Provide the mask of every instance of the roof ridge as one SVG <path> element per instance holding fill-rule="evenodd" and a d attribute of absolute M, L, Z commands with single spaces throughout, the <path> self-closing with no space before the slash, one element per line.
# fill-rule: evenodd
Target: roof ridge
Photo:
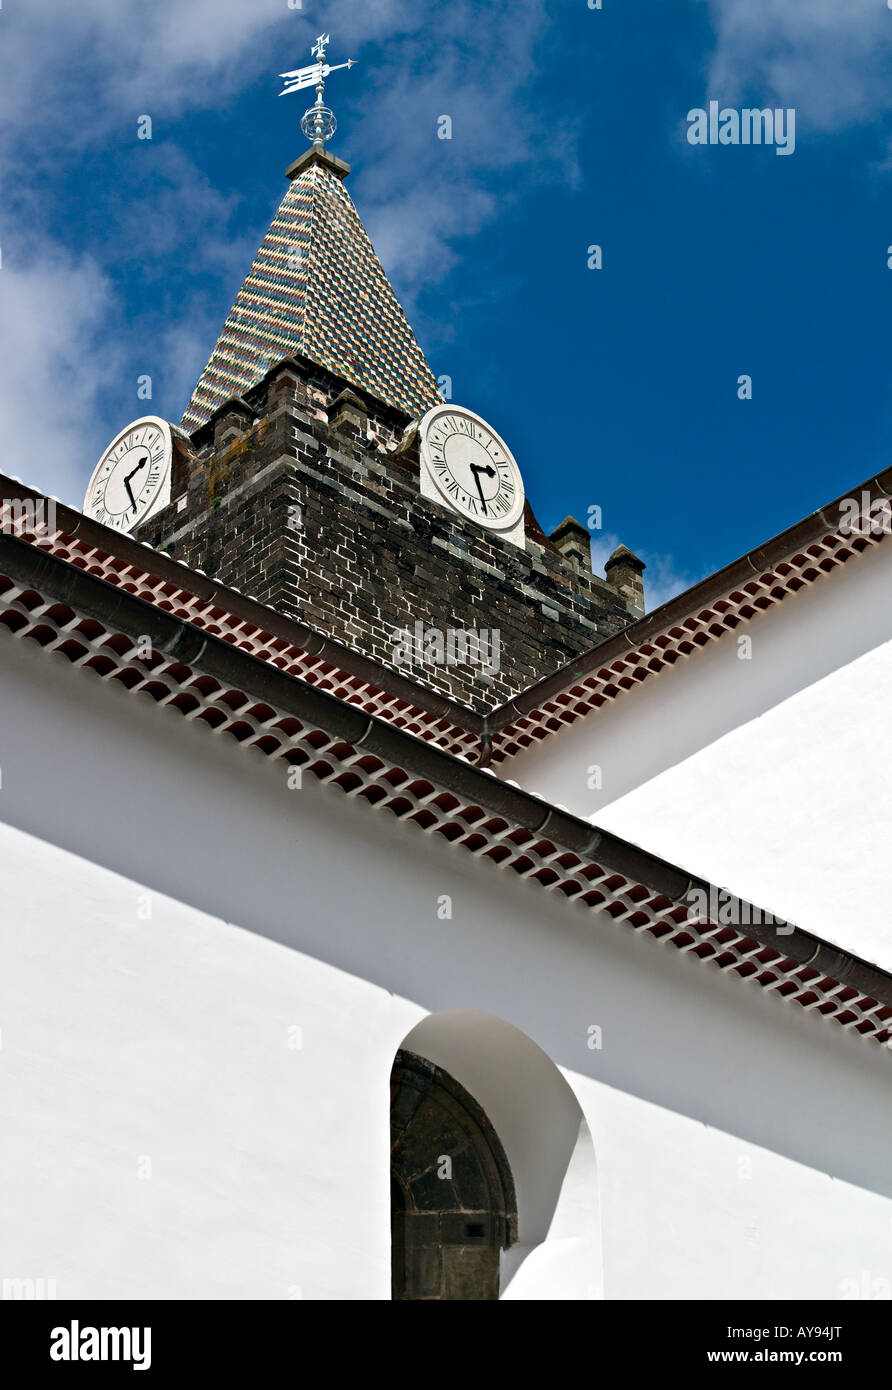
<path fill-rule="evenodd" d="M 308 236 L 308 257 L 303 282 L 304 290 L 298 340 L 298 344 L 302 351 L 306 343 L 308 305 L 310 292 L 310 268 L 312 264 L 313 253 L 314 225 L 315 220 L 311 215 Z M 320 185 L 320 179 L 324 169 L 322 165 L 313 162 L 295 179 L 295 183 L 307 176 L 309 183 L 313 190 L 313 201 L 315 201 Z"/>
<path fill-rule="evenodd" d="M 888 1048 L 892 1045 L 892 976 L 887 970 L 793 925 L 755 908 L 733 925 L 723 925 L 713 906 L 726 892 L 646 850 L 357 708 L 334 694 L 316 689 L 156 603 L 150 603 L 13 535 L 0 533 L 0 626 L 104 680 L 119 679 L 132 694 L 148 693 L 155 702 L 271 758 L 281 758 L 421 829 L 423 833 L 437 832 L 476 857 L 487 856 L 500 868 L 612 918 L 614 922 L 749 981 Z M 152 644 L 148 657 L 139 649 L 147 630 Z M 692 893 L 704 897 L 705 913 L 691 904 Z"/>
<path fill-rule="evenodd" d="M 619 695 L 689 653 L 828 574 L 855 555 L 864 553 L 889 535 L 887 501 L 892 483 L 892 467 L 864 481 L 713 573 L 614 635 L 584 652 L 491 711 L 489 721 L 495 758 L 510 756 Z M 858 497 L 862 508 L 886 507 L 886 523 L 873 527 L 851 527 L 842 505 Z"/>
<path fill-rule="evenodd" d="M 834 570 L 883 539 L 888 529 L 864 529 L 844 537 L 825 514 L 832 503 L 645 617 L 487 713 L 481 713 L 329 635 L 194 570 L 144 542 L 117 533 L 52 498 L 55 534 L 33 541 L 55 553 L 66 551 L 65 537 L 87 556 L 107 555 L 112 569 L 107 580 L 116 582 L 114 560 L 164 585 L 189 589 L 199 603 L 222 603 L 240 624 L 249 623 L 306 652 L 311 671 L 318 659 L 330 663 L 339 684 L 381 689 L 373 710 L 385 718 L 404 701 L 411 707 L 411 726 L 422 738 L 435 737 L 452 753 L 500 762 L 600 707 L 735 627 Z M 782 544 L 770 568 L 757 571 L 751 563 L 737 586 L 727 578 L 753 556 Z M 850 492 L 879 491 L 871 505 L 888 505 L 892 468 Z M 14 483 L 18 498 L 30 497 L 38 507 L 45 494 L 0 472 L 0 483 Z"/>

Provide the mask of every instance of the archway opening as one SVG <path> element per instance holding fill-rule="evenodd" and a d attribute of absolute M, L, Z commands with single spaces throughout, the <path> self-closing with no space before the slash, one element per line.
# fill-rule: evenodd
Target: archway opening
<path fill-rule="evenodd" d="M 548 1056 L 525 1034 L 500 1018 L 470 1010 L 453 1010 L 427 1016 L 404 1037 L 392 1072 L 391 1123 L 393 1298 L 588 1299 L 603 1297 L 597 1176 L 593 1141 L 573 1088 Z"/>
<path fill-rule="evenodd" d="M 476 1099 L 444 1068 L 403 1048 L 397 1053 L 391 1076 L 391 1173 L 392 1295 L 395 1300 L 496 1300 L 499 1296 L 500 1254 L 517 1240 L 517 1215 L 514 1183 L 505 1151 L 490 1121 Z"/>

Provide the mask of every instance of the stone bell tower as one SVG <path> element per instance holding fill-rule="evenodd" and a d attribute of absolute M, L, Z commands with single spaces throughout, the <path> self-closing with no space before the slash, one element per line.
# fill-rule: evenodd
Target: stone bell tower
<path fill-rule="evenodd" d="M 637 587 L 625 560 L 603 579 L 592 574 L 589 534 L 570 517 L 549 538 L 525 502 L 519 545 L 455 509 L 422 481 L 421 429 L 425 415 L 444 400 L 344 184 L 351 167 L 326 149 L 325 136 L 335 120 L 318 100 L 303 120 L 313 145 L 287 169 L 288 187 L 199 378 L 177 433 L 170 503 L 136 530 L 140 539 L 387 665 L 399 664 L 397 633 L 473 631 L 499 643 L 497 662 L 428 662 L 419 642 L 410 675 L 481 711 L 500 703 L 627 625 L 643 612 L 639 562 Z M 477 478 L 497 470 L 477 464 Z"/>

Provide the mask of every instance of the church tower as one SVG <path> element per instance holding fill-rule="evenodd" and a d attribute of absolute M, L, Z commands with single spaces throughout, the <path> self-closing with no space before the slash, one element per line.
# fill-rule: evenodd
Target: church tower
<path fill-rule="evenodd" d="M 313 50 L 317 63 L 287 76 L 291 92 L 315 84 L 316 100 L 301 122 L 312 146 L 286 170 L 289 185 L 192 394 L 179 429 L 172 429 L 170 484 L 163 498 L 131 528 L 137 537 L 375 661 L 484 713 L 615 633 L 643 614 L 642 563 L 627 550 L 603 579 L 592 574 L 589 532 L 570 516 L 549 537 L 543 533 L 525 496 L 522 472 L 505 439 L 473 410 L 445 401 L 346 189 L 350 166 L 326 148 L 336 123 L 323 101 L 326 35 Z"/>

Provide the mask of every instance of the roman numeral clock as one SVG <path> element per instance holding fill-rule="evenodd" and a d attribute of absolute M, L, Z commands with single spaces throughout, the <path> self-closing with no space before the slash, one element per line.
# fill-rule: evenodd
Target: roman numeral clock
<path fill-rule="evenodd" d="M 435 406 L 424 415 L 419 425 L 421 466 L 420 477 L 422 495 L 437 501 L 514 544 L 523 547 L 525 542 L 523 518 L 525 503 L 523 483 L 517 463 L 504 441 L 482 418 L 465 408 L 443 404 Z"/>
<path fill-rule="evenodd" d="M 130 532 L 150 515 L 168 504 L 171 492 L 172 436 L 170 425 L 158 417 L 149 416 L 140 419 L 127 426 L 108 446 L 94 471 L 87 488 L 83 511 L 98 521 L 123 532 Z"/>

